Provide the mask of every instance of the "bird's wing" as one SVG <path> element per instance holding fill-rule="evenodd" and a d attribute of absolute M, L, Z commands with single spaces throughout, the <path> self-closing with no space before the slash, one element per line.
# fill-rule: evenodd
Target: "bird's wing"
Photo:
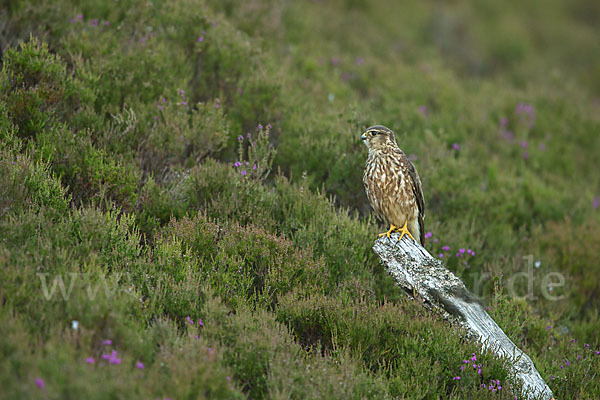
<path fill-rule="evenodd" d="M 419 212 L 419 216 L 420 240 L 422 245 L 424 245 L 425 238 L 424 237 L 425 234 L 424 229 L 425 207 L 424 199 L 421 182 L 415 166 L 414 165 L 407 156 L 403 154 L 404 161 L 407 166 L 407 170 L 412 182 L 412 188 L 417 204 Z"/>

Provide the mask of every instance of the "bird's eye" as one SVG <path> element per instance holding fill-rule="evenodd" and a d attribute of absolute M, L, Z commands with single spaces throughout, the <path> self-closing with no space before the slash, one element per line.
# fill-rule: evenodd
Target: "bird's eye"
<path fill-rule="evenodd" d="M 370 132 L 371 135 L 374 136 L 379 132 L 373 130 L 373 131 Z"/>

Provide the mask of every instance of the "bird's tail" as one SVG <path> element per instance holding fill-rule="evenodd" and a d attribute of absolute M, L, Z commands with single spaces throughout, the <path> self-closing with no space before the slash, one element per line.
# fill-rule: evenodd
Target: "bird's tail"
<path fill-rule="evenodd" d="M 420 235 L 420 240 L 421 246 L 425 247 L 425 234 L 424 223 L 424 219 L 422 214 L 419 214 L 418 218 Z"/>

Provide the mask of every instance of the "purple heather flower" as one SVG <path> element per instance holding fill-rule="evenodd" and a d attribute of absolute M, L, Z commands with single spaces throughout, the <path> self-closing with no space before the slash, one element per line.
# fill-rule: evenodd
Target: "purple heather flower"
<path fill-rule="evenodd" d="M 95 359 L 93 357 L 90 357 L 86 358 L 85 362 L 89 364 L 93 364 L 95 363 Z"/>
<path fill-rule="evenodd" d="M 200 337 L 197 335 L 195 335 L 195 339 L 198 339 Z"/>
<path fill-rule="evenodd" d="M 186 317 L 186 321 L 193 325 L 194 323 L 192 319 L 188 316 Z"/>
<path fill-rule="evenodd" d="M 444 254 L 443 253 L 439 253 L 438 256 L 439 258 L 443 258 L 444 256 Z"/>
<path fill-rule="evenodd" d="M 600 351 L 595 351 L 594 354 L 599 355 L 600 353 Z"/>
<path fill-rule="evenodd" d="M 472 356 L 471 361 L 476 361 L 477 359 L 476 354 L 474 353 L 472 353 Z M 464 250 L 465 249 L 461 249 L 462 251 L 460 252 L 464 252 Z"/>
<path fill-rule="evenodd" d="M 264 129 L 263 128 L 262 124 L 258 124 L 257 129 L 257 131 Z"/>
<path fill-rule="evenodd" d="M 238 139 L 238 143 L 239 141 L 240 143 L 244 141 L 244 137 L 241 135 L 239 135 L 237 139 Z"/>
<path fill-rule="evenodd" d="M 186 105 L 187 107 L 188 103 L 184 100 L 182 101 L 182 105 Z"/>
<path fill-rule="evenodd" d="M 478 368 L 478 372 L 477 370 L 478 374 L 481 374 L 482 371 L 481 368 Z"/>
<path fill-rule="evenodd" d="M 35 384 L 36 384 L 38 388 L 43 390 L 45 386 L 44 380 L 41 378 L 37 377 L 36 379 L 35 377 Z"/>
<path fill-rule="evenodd" d="M 355 60 L 355 64 L 361 66 L 359 65 L 363 65 L 365 61 L 364 58 L 360 57 L 356 57 Z"/>
<path fill-rule="evenodd" d="M 243 170 L 239 173 L 244 176 L 247 174 L 247 171 L 245 170 Z"/>
<path fill-rule="evenodd" d="M 184 90 L 183 89 L 179 89 L 178 91 L 181 96 L 184 96 Z"/>
<path fill-rule="evenodd" d="M 535 120 L 535 111 L 533 105 L 524 103 L 519 103 L 516 108 L 515 112 L 520 115 L 525 117 L 529 120 L 527 122 L 530 128 L 533 127 Z"/>
<path fill-rule="evenodd" d="M 524 140 L 520 142 L 520 146 L 525 149 L 526 147 L 527 149 L 528 143 L 528 142 Z"/>
<path fill-rule="evenodd" d="M 202 319 L 199 319 L 198 322 L 198 326 L 203 326 L 203 322 Z"/>
<path fill-rule="evenodd" d="M 110 21 L 104 21 L 104 25 L 106 26 L 110 26 Z"/>
<path fill-rule="evenodd" d="M 97 27 L 99 22 L 99 20 L 97 19 L 94 19 L 90 20 L 90 26 L 93 27 Z"/>
<path fill-rule="evenodd" d="M 241 162 L 237 161 L 234 163 L 234 167 L 238 167 L 242 165 Z"/>
<path fill-rule="evenodd" d="M 593 207 L 596 211 L 600 205 L 600 198 L 597 196 L 595 196 L 593 202 Z"/>
<path fill-rule="evenodd" d="M 256 164 L 254 164 L 252 168 L 254 170 L 258 169 L 257 168 Z"/>
<path fill-rule="evenodd" d="M 428 110 L 427 106 L 423 105 L 420 105 L 418 109 L 420 113 L 424 116 L 427 116 L 428 114 Z"/>
<path fill-rule="evenodd" d="M 207 348 L 207 349 L 209 353 L 209 354 L 213 354 L 214 352 L 214 350 L 210 347 Z"/>
<path fill-rule="evenodd" d="M 153 118 L 154 120 L 158 120 L 158 116 L 154 116 Z"/>
<path fill-rule="evenodd" d="M 164 97 L 161 98 L 162 103 L 166 103 L 166 98 Z"/>
<path fill-rule="evenodd" d="M 102 358 L 108 360 L 110 364 L 119 364 L 121 363 L 121 359 L 117 357 L 117 351 L 113 350 L 111 354 L 106 354 L 102 355 Z"/>
<path fill-rule="evenodd" d="M 438 243 L 439 241 L 439 239 L 438 238 L 434 238 L 433 241 L 434 243 Z"/>
<path fill-rule="evenodd" d="M 576 342 L 576 339 L 573 338 L 572 340 L 571 338 L 571 342 L 574 343 Z"/>
<path fill-rule="evenodd" d="M 229 381 L 232 379 L 230 378 L 232 377 L 228 376 L 225 378 Z"/>
<path fill-rule="evenodd" d="M 143 363 L 138 361 L 136 364 L 136 367 L 139 369 L 144 369 L 144 365 Z"/>
<path fill-rule="evenodd" d="M 447 251 L 451 250 L 450 249 L 450 246 L 446 246 L 448 245 L 444 246 L 443 245 L 442 250 Z"/>
<path fill-rule="evenodd" d="M 465 254 L 465 249 L 464 248 L 460 248 L 459 251 L 459 253 L 463 254 L 464 252 Z M 474 356 L 476 355 L 474 354 L 473 354 Z"/>
<path fill-rule="evenodd" d="M 582 356 L 580 355 L 578 355 L 577 358 L 577 360 L 581 360 Z"/>
<path fill-rule="evenodd" d="M 100 343 L 103 345 L 112 345 L 112 340 L 108 339 L 105 340 Z"/>
<path fill-rule="evenodd" d="M 590 346 L 587 342 L 586 344 L 585 342 L 584 347 L 589 348 Z"/>
<path fill-rule="evenodd" d="M 204 36 L 200 36 L 200 37 L 196 40 L 200 43 L 204 41 Z"/>
<path fill-rule="evenodd" d="M 462 378 L 459 376 L 455 376 L 457 377 L 453 377 L 453 380 L 459 380 Z"/>
<path fill-rule="evenodd" d="M 425 235 L 425 239 L 431 238 L 432 237 L 432 233 L 431 232 L 427 232 Z"/>
<path fill-rule="evenodd" d="M 461 148 L 460 147 L 457 143 L 453 143 L 452 146 L 453 150 L 457 151 Z"/>

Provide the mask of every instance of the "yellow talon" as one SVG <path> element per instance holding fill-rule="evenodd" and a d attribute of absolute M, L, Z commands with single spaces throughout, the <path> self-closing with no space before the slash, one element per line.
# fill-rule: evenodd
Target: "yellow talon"
<path fill-rule="evenodd" d="M 398 239 L 400 241 L 406 233 L 413 241 L 415 241 L 414 237 L 411 234 L 407 228 L 407 221 L 405 221 L 405 223 L 402 227 L 398 229 L 398 232 L 401 232 L 401 234 Z"/>
<path fill-rule="evenodd" d="M 382 233 L 378 235 L 378 238 L 380 238 L 384 236 L 388 236 L 386 237 L 390 238 L 391 233 L 395 232 L 398 228 L 392 224 L 390 224 L 390 229 L 386 232 Z"/>

